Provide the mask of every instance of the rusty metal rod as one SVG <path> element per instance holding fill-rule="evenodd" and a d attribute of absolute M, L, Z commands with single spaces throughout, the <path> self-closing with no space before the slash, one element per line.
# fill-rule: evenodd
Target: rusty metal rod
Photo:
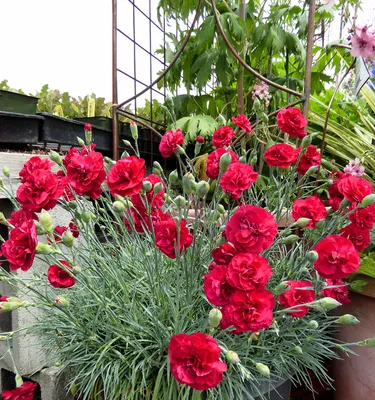
<path fill-rule="evenodd" d="M 141 125 L 142 125 L 150 130 L 161 138 L 164 135 L 162 135 L 155 129 L 150 125 L 138 118 L 133 113 L 122 110 L 117 110 L 117 113 L 123 115 L 128 118 L 130 118 Z"/>
<path fill-rule="evenodd" d="M 244 61 L 231 44 L 224 31 L 219 18 L 215 0 L 211 0 L 211 4 L 213 8 L 214 13 L 214 17 L 219 31 L 225 42 L 228 48 L 231 52 L 244 68 L 259 79 L 265 82 L 269 85 L 298 97 L 303 97 L 304 95 L 291 89 L 287 88 L 272 81 L 268 79 L 256 71 Z M 314 1 L 316 0 L 311 0 Z"/>
<path fill-rule="evenodd" d="M 112 157 L 116 162 L 119 158 L 119 142 L 118 125 L 118 121 L 116 109 L 118 100 L 118 94 L 117 71 L 117 0 L 112 0 Z"/>

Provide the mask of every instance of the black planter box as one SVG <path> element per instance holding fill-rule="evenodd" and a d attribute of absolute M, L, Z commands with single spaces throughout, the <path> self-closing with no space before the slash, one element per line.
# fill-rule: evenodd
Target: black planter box
<path fill-rule="evenodd" d="M 8 91 L 0 90 L 0 111 L 16 113 L 31 114 L 36 114 L 38 98 L 21 94 Z"/>
<path fill-rule="evenodd" d="M 60 117 L 46 113 L 40 113 L 39 115 L 43 116 L 44 122 L 39 135 L 39 141 L 66 145 L 77 146 L 77 136 L 84 140 L 85 138 L 84 127 L 85 123 Z M 110 131 L 94 126 L 92 128 L 92 142 L 96 144 L 96 149 L 101 151 L 110 152 L 112 151 L 112 135 Z"/>
<path fill-rule="evenodd" d="M 0 110 L 0 143 L 19 144 L 34 144 L 38 143 L 38 136 L 40 127 L 43 122 L 43 117 L 34 115 L 30 115 L 14 113 L 2 112 Z"/>
<path fill-rule="evenodd" d="M 108 130 L 112 131 L 112 120 L 111 118 L 100 116 L 102 117 L 92 117 L 78 118 L 74 118 L 74 120 L 82 122 L 92 124 L 90 125 L 94 126 Z"/>

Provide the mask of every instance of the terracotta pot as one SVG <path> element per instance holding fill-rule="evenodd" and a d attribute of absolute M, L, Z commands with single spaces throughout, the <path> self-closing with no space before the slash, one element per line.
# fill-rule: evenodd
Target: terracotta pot
<path fill-rule="evenodd" d="M 375 391 L 375 348 L 357 347 L 353 349 L 360 357 L 352 355 L 348 357 L 342 353 L 343 360 L 336 360 L 333 367 L 336 391 L 335 396 L 335 400 L 352 400 L 373 399 Z M 365 276 L 358 276 L 356 279 L 366 280 L 368 283 L 361 294 L 353 292 L 350 295 L 351 303 L 339 308 L 342 314 L 350 313 L 357 317 L 361 322 L 356 325 L 344 325 L 340 327 L 339 336 L 339 340 L 346 342 L 357 342 L 375 336 L 375 279 Z"/>

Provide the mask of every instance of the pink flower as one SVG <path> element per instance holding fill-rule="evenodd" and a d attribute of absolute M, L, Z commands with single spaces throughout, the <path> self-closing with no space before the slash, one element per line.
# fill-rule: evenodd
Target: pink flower
<path fill-rule="evenodd" d="M 348 164 L 345 166 L 344 171 L 344 172 L 353 175 L 351 176 L 361 177 L 364 175 L 365 167 L 361 165 L 360 164 L 360 160 L 359 158 L 355 158 L 355 160 L 350 160 Z"/>
<path fill-rule="evenodd" d="M 367 58 L 375 56 L 375 31 L 369 30 L 367 26 L 363 27 L 356 27 L 356 31 L 352 39 L 352 44 L 351 55 L 354 57 L 360 57 Z"/>

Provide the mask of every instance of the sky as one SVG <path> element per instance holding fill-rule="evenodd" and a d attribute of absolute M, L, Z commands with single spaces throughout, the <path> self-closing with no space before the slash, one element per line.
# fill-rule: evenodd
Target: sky
<path fill-rule="evenodd" d="M 74 96 L 96 93 L 111 102 L 112 96 L 112 32 L 111 28 L 112 16 L 111 0 L 0 0 L 0 31 L 1 45 L 0 68 L 0 80 L 7 79 L 11 88 L 22 89 L 28 93 L 34 93 L 48 82 L 50 88 L 68 92 Z M 157 60 L 153 59 L 152 77 L 149 71 L 149 55 L 138 49 L 136 59 L 136 72 L 139 80 L 149 83 L 151 78 L 155 79 L 162 66 Z M 120 35 L 119 40 L 119 68 L 133 76 L 134 70 L 133 48 L 130 42 Z M 118 0 L 119 8 L 119 28 L 131 36 L 133 35 L 132 8 L 129 0 Z M 136 40 L 149 50 L 149 25 L 141 13 L 137 12 L 136 19 Z M 375 0 L 364 0 L 364 10 L 360 13 L 358 22 L 373 24 L 375 20 Z M 133 94 L 134 88 L 131 81 L 122 74 L 119 78 L 119 101 L 124 100 Z M 153 51 L 162 43 L 162 34 L 152 25 L 151 40 L 151 47 Z M 136 5 L 148 14 L 149 0 L 134 0 Z M 159 0 L 152 0 L 152 15 L 156 22 L 156 7 Z M 138 83 L 137 90 L 144 87 Z M 331 40 L 336 39 L 333 31 Z"/>

